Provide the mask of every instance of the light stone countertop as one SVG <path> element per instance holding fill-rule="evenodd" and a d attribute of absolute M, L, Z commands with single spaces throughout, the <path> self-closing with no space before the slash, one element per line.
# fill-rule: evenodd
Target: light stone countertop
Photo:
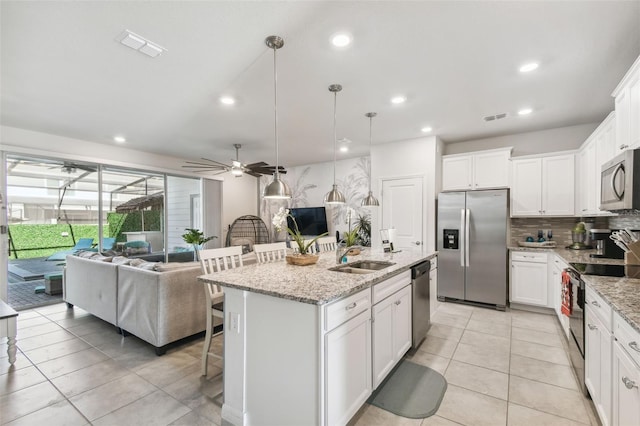
<path fill-rule="evenodd" d="M 364 260 L 388 261 L 396 264 L 370 274 L 355 274 L 332 271 L 327 269 L 337 266 L 334 252 L 321 253 L 318 262 L 314 265 L 302 266 L 290 265 L 284 260 L 262 264 L 249 265 L 212 274 L 200 276 L 199 280 L 238 289 L 255 292 L 305 303 L 321 305 L 349 295 L 409 269 L 414 265 L 437 256 L 437 252 L 415 249 L 404 249 L 396 253 L 383 253 L 381 249 L 364 248 L 360 255 L 348 257 L 348 263 Z"/>

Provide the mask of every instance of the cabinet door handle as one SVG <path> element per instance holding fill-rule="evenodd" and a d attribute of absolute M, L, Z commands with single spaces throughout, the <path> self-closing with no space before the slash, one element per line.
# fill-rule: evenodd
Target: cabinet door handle
<path fill-rule="evenodd" d="M 354 302 L 344 308 L 348 311 L 353 309 L 358 305 L 356 304 L 358 303 Z"/>
<path fill-rule="evenodd" d="M 598 329 L 597 326 L 596 326 L 592 324 L 588 324 L 589 329 L 592 330 L 596 330 Z"/>
<path fill-rule="evenodd" d="M 628 148 L 628 145 L 624 144 L 622 145 L 620 145 L 619 148 L 621 150 Z"/>
<path fill-rule="evenodd" d="M 622 381 L 627 389 L 639 388 L 638 387 L 638 385 L 636 385 L 635 381 L 629 379 L 628 377 L 624 376 L 622 377 Z"/>
<path fill-rule="evenodd" d="M 397 300 L 395 303 L 394 301 L 395 305 L 400 305 L 401 304 L 401 300 Z"/>
<path fill-rule="evenodd" d="M 591 304 L 597 307 L 601 307 L 601 306 L 598 302 L 594 300 L 594 301 L 591 302 Z"/>
<path fill-rule="evenodd" d="M 640 352 L 640 348 L 637 343 L 638 342 L 633 341 L 629 343 L 628 342 L 628 346 L 632 349 L 638 352 Z"/>

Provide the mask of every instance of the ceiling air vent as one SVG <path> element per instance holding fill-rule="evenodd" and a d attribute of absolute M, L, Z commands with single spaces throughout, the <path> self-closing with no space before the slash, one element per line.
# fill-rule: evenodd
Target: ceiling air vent
<path fill-rule="evenodd" d="M 508 115 L 505 113 L 501 113 L 499 114 L 486 116 L 484 117 L 484 121 L 488 121 L 486 122 L 502 119 L 504 118 Z"/>

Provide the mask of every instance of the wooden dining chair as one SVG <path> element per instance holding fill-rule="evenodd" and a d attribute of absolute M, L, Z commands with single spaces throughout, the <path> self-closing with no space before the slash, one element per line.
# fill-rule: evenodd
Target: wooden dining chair
<path fill-rule="evenodd" d="M 322 237 L 317 240 L 317 244 L 319 248 L 319 252 L 322 253 L 322 252 L 335 251 L 337 247 L 337 242 L 335 236 L 329 236 L 325 237 Z"/>
<path fill-rule="evenodd" d="M 203 350 L 201 371 L 203 376 L 207 375 L 208 360 L 209 356 L 222 360 L 222 356 L 216 354 L 211 351 L 212 338 L 224 333 L 222 330 L 214 334 L 214 318 L 218 318 L 224 322 L 224 293 L 222 289 L 219 285 L 210 283 L 204 283 L 207 312 L 207 321 L 205 338 Z M 233 246 L 231 247 L 199 250 L 199 253 L 201 266 L 203 274 L 213 274 L 220 271 L 243 266 L 242 251 L 242 246 Z"/>
<path fill-rule="evenodd" d="M 257 257 L 258 263 L 264 263 L 274 261 L 285 260 L 286 253 L 287 247 L 285 242 L 277 242 L 279 243 L 261 244 L 254 244 L 254 251 Z"/>

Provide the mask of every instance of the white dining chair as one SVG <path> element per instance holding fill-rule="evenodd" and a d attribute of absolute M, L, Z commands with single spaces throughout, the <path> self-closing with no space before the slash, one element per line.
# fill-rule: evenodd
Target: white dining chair
<path fill-rule="evenodd" d="M 213 357 L 221 360 L 223 357 L 211 351 L 211 344 L 213 338 L 223 333 L 223 330 L 214 334 L 214 318 L 218 318 L 224 323 L 224 293 L 222 289 L 219 285 L 210 283 L 204 283 L 207 312 L 207 319 L 205 339 L 203 350 L 201 371 L 203 376 L 207 376 L 208 358 Z M 243 266 L 242 250 L 242 246 L 233 246 L 231 247 L 199 250 L 201 268 L 204 275 L 213 274 L 217 272 Z"/>
<path fill-rule="evenodd" d="M 274 261 L 285 260 L 286 253 L 287 247 L 285 242 L 277 242 L 279 243 L 259 244 L 254 244 L 254 251 L 257 257 L 258 264 Z"/>
<path fill-rule="evenodd" d="M 335 251 L 337 247 L 337 242 L 335 236 L 329 236 L 325 237 L 322 237 L 317 240 L 317 244 L 319 248 L 319 252 L 322 253 L 322 252 Z"/>

